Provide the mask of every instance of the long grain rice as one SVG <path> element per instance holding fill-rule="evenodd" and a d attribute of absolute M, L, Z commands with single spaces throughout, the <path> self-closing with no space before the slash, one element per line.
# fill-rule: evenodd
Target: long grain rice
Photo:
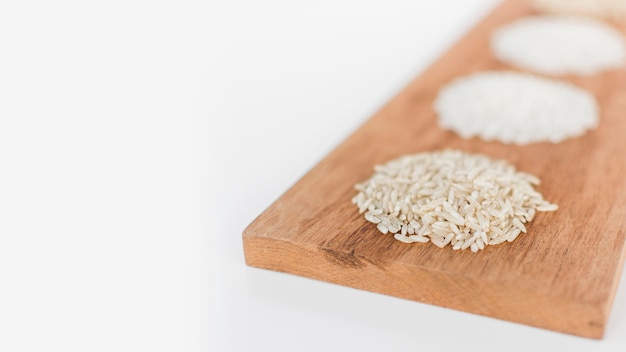
<path fill-rule="evenodd" d="M 397 240 L 406 243 L 422 243 L 431 242 L 441 248 L 450 246 L 455 250 L 469 249 L 473 252 L 478 252 L 487 246 L 513 241 L 522 233 L 526 233 L 528 222 L 539 212 L 557 210 L 558 206 L 545 201 L 540 193 L 533 189 L 533 184 L 539 184 L 539 178 L 515 170 L 513 166 L 503 161 L 494 160 L 482 155 L 446 150 L 404 156 L 375 167 L 375 173 L 369 180 L 354 187 L 360 192 L 352 200 L 367 221 L 375 225 L 382 234 L 392 233 Z"/>

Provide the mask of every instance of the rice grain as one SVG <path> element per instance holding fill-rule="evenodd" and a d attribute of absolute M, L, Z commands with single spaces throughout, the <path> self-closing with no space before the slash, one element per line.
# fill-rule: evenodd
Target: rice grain
<path fill-rule="evenodd" d="M 464 138 L 478 137 L 486 141 L 496 140 L 506 144 L 514 143 L 520 145 L 541 142 L 558 143 L 566 139 L 580 136 L 588 130 L 596 127 L 598 123 L 599 107 L 593 95 L 586 91 L 571 84 L 527 74 L 502 71 L 487 71 L 456 79 L 441 89 L 434 104 L 440 127 L 447 130 L 451 130 Z M 488 170 L 479 167 L 467 169 L 467 179 L 472 181 L 473 185 L 463 183 L 464 187 L 470 186 L 474 189 L 491 188 L 497 179 L 479 177 Z M 522 173 L 519 177 L 537 185 L 537 179 Z"/>
<path fill-rule="evenodd" d="M 463 250 L 470 248 L 472 252 L 478 252 L 487 246 L 513 241 L 522 233 L 527 233 L 526 224 L 534 217 L 536 212 L 555 211 L 559 207 L 544 200 L 541 194 L 532 188 L 540 181 L 534 176 L 519 172 L 511 165 L 503 161 L 494 160 L 482 155 L 446 150 L 404 156 L 375 167 L 374 175 L 366 182 L 356 185 L 357 194 L 352 201 L 359 209 L 368 208 L 364 215 L 365 220 L 374 224 L 382 234 L 392 233 L 397 240 L 406 243 L 432 243 L 441 248 L 451 245 L 453 250 Z"/>
<path fill-rule="evenodd" d="M 626 60 L 626 44 L 620 32 L 605 23 L 588 18 L 568 16 L 528 16 L 520 19 L 496 30 L 491 38 L 491 48 L 496 58 L 509 64 L 539 73 L 553 75 L 564 75 L 568 74 L 583 75 L 591 75 L 604 71 L 622 67 Z"/>

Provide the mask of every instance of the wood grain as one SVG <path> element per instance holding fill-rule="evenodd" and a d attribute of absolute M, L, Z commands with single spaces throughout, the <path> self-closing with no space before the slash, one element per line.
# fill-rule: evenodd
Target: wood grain
<path fill-rule="evenodd" d="M 586 337 L 602 338 L 624 261 L 624 243 L 626 231 L 626 135 L 626 70 L 616 70 L 589 77 L 567 77 L 563 79 L 594 92 L 603 110 L 599 128 L 581 137 L 558 144 L 541 143 L 524 146 L 505 145 L 476 139 L 466 140 L 439 128 L 431 105 L 440 87 L 456 77 L 483 70 L 515 69 L 493 59 L 488 47 L 488 38 L 493 29 L 532 12 L 527 1 L 510 0 L 505 2 L 419 77 L 401 92 L 266 210 L 244 230 L 243 241 L 246 263 L 251 266 L 289 273 L 357 288 Z M 380 234 L 372 224 L 365 221 L 350 200 L 356 195 L 354 185 L 369 178 L 375 165 L 404 154 L 449 148 L 480 153 L 506 160 L 521 170 L 540 176 L 543 184 L 537 188 L 547 199 L 561 208 L 555 213 L 540 213 L 528 227 L 528 234 L 519 237 L 515 242 L 489 247 L 478 253 L 440 249 L 430 244 L 404 244 L 387 235 Z"/>

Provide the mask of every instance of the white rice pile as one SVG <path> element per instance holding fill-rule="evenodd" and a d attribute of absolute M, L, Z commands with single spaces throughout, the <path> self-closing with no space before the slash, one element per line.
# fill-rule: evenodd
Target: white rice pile
<path fill-rule="evenodd" d="M 581 75 L 589 75 L 623 66 L 626 60 L 626 45 L 623 37 L 618 31 L 603 23 L 589 18 L 558 16 L 534 16 L 524 18 L 503 27 L 494 32 L 491 39 L 491 47 L 494 54 L 501 61 L 526 69 L 545 74 L 558 75 L 572 74 Z"/>
<path fill-rule="evenodd" d="M 509 72 L 483 72 L 460 78 L 442 88 L 434 104 L 442 128 L 451 130 L 466 138 L 477 136 L 485 140 L 496 140 L 505 143 L 525 144 L 546 141 L 557 143 L 565 139 L 582 135 L 586 130 L 595 128 L 598 122 L 599 109 L 594 97 L 589 93 L 571 84 L 524 74 Z"/>
<path fill-rule="evenodd" d="M 359 192 L 353 200 L 366 220 L 377 225 L 377 229 L 384 234 L 391 232 L 397 240 L 407 243 L 420 242 L 430 242 L 442 248 L 449 244 L 455 250 L 470 248 L 474 253 L 488 245 L 494 245 L 515 240 L 522 233 L 526 233 L 526 223 L 530 222 L 538 211 L 555 211 L 557 206 L 549 203 L 532 187 L 540 182 L 535 176 L 516 171 L 514 167 L 503 161 L 495 161 L 485 156 L 447 150 L 404 156 L 375 167 L 375 173 L 369 180 L 355 187 Z"/>
<path fill-rule="evenodd" d="M 533 4 L 536 10 L 543 12 L 558 14 L 579 15 L 585 15 L 598 17 L 621 21 L 626 19 L 626 1 L 622 0 L 535 0 Z"/>

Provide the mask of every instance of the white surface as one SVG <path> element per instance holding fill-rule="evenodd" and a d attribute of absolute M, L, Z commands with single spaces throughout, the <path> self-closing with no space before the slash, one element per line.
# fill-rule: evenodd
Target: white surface
<path fill-rule="evenodd" d="M 494 1 L 325 1 L 309 4 L 286 1 L 159 2 L 126 0 L 101 2 L 1 2 L 0 11 L 0 351 L 328 351 L 336 350 L 403 351 L 470 348 L 498 351 L 509 349 L 618 350 L 626 341 L 626 306 L 621 288 L 603 341 L 593 341 L 244 266 L 240 232 L 258 214 L 479 19 Z"/>

